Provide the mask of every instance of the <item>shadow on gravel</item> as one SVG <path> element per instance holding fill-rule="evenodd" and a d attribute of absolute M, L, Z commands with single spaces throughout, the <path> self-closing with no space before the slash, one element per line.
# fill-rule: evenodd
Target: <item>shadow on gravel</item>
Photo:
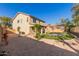
<path fill-rule="evenodd" d="M 63 40 L 62 43 L 65 44 L 75 51 L 79 54 L 79 50 L 76 49 L 70 45 L 70 44 Z M 74 43 L 72 43 L 72 45 L 77 45 Z M 79 42 L 75 40 L 77 43 Z"/>
<path fill-rule="evenodd" d="M 79 51 L 78 51 L 71 46 L 66 42 L 63 42 L 66 44 L 70 47 L 77 52 L 78 52 L 78 53 L 76 53 L 63 49 L 56 46 L 52 45 L 42 42 L 39 41 L 28 37 L 13 37 L 9 39 L 9 45 L 7 46 L 7 50 L 9 50 L 9 54 L 7 55 L 12 56 L 78 56 L 79 54 L 79 52 Z M 52 43 L 53 43 L 53 42 L 52 41 Z"/>

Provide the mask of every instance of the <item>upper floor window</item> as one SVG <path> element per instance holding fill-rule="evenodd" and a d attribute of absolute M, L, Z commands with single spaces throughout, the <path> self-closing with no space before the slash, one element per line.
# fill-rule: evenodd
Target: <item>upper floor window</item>
<path fill-rule="evenodd" d="M 28 21 L 28 16 L 27 18 L 27 23 Z"/>
<path fill-rule="evenodd" d="M 36 19 L 33 19 L 33 23 L 36 23 Z"/>
<path fill-rule="evenodd" d="M 20 20 L 17 20 L 17 23 L 22 23 L 22 19 L 18 19 Z"/>

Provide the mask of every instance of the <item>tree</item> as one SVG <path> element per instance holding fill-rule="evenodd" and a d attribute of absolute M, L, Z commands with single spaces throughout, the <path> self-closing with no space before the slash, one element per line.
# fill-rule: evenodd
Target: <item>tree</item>
<path fill-rule="evenodd" d="M 74 4 L 73 9 L 72 7 L 73 14 L 74 15 L 72 15 L 75 26 L 79 26 L 79 4 Z"/>
<path fill-rule="evenodd" d="M 61 20 L 61 24 L 64 25 L 65 31 L 66 32 L 71 32 L 71 30 L 74 26 L 74 24 L 72 20 L 62 18 Z"/>
<path fill-rule="evenodd" d="M 36 34 L 36 38 L 40 39 L 41 38 L 40 33 L 41 35 L 41 30 L 42 26 L 39 24 L 35 24 L 32 28 L 34 29 Z"/>
<path fill-rule="evenodd" d="M 68 19 L 67 24 L 67 32 L 71 32 L 71 30 L 74 26 L 75 28 L 75 26 L 72 20 L 70 22 Z"/>
<path fill-rule="evenodd" d="M 1 21 L 2 21 L 2 25 L 9 26 L 10 28 L 11 24 L 11 21 L 10 23 L 11 19 L 11 18 L 3 16 L 4 17 L 0 17 Z"/>
<path fill-rule="evenodd" d="M 73 13 L 72 17 L 75 25 L 74 30 L 77 31 L 79 27 L 79 4 L 78 3 L 74 4 L 74 5 L 72 9 Z"/>
<path fill-rule="evenodd" d="M 66 33 L 67 31 L 67 19 L 62 18 L 61 20 L 61 24 L 64 25 L 64 29 Z"/>

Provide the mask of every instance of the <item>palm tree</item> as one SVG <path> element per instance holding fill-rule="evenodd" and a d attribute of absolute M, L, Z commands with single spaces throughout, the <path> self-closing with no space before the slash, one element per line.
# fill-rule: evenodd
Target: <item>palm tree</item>
<path fill-rule="evenodd" d="M 79 4 L 74 4 L 73 9 L 72 7 L 73 14 L 72 18 L 73 16 L 73 20 L 76 26 L 79 26 Z"/>
<path fill-rule="evenodd" d="M 72 20 L 71 21 L 68 19 L 66 19 L 62 18 L 61 20 L 61 24 L 64 25 L 65 31 L 66 32 L 70 32 L 71 30 L 74 26 L 74 24 Z"/>
<path fill-rule="evenodd" d="M 72 15 L 74 23 L 76 27 L 75 26 L 75 31 L 79 30 L 77 29 L 79 26 L 79 4 L 74 4 L 73 9 L 72 7 L 73 15 Z"/>
<path fill-rule="evenodd" d="M 67 20 L 63 18 L 61 20 L 61 24 L 64 25 L 65 31 L 66 33 L 67 31 Z"/>
<path fill-rule="evenodd" d="M 75 26 L 72 20 L 70 22 L 68 19 L 67 24 L 67 32 L 71 32 L 72 28 L 75 27 Z"/>

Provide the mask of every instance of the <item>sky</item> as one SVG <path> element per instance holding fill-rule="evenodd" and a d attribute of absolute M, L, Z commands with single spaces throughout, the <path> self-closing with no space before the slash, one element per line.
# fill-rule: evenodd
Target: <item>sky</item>
<path fill-rule="evenodd" d="M 45 21 L 47 24 L 58 24 L 59 23 L 61 18 L 67 18 L 71 19 L 72 17 L 72 13 L 71 8 L 72 10 L 73 4 L 71 3 L 0 3 L 0 16 L 5 16 L 13 18 L 16 14 L 18 12 L 22 12 L 28 14 L 29 14 L 38 18 Z"/>

